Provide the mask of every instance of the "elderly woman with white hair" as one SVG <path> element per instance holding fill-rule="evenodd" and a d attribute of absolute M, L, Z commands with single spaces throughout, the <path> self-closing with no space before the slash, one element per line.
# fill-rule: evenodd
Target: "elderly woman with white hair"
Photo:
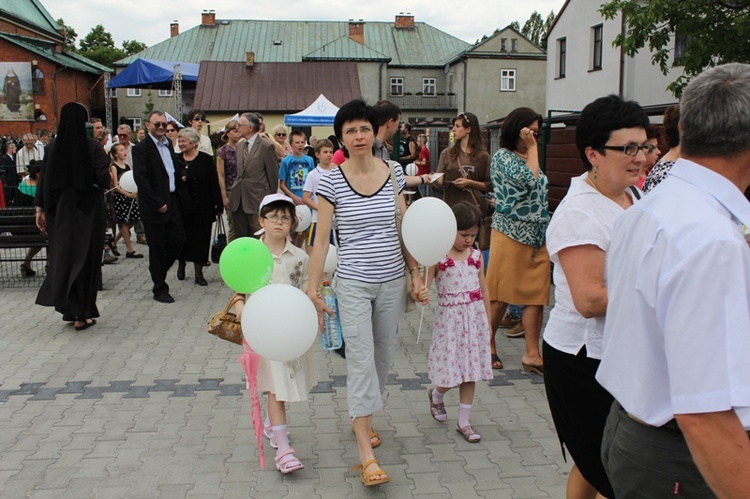
<path fill-rule="evenodd" d="M 189 206 L 183 206 L 183 223 L 186 236 L 186 240 L 178 260 L 178 271 L 177 276 L 179 280 L 185 280 L 185 267 L 187 261 L 193 262 L 195 270 L 195 283 L 203 287 L 208 284 L 203 275 L 203 268 L 208 261 L 212 225 L 216 217 L 222 213 L 223 207 L 217 172 L 211 156 L 199 150 L 201 135 L 193 128 L 188 127 L 180 130 L 176 139 L 181 152 L 178 156 L 178 171 L 181 180 L 187 184 L 191 202 Z"/>

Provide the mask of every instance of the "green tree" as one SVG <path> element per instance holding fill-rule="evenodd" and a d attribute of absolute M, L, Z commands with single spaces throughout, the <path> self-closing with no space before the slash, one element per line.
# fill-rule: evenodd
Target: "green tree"
<path fill-rule="evenodd" d="M 514 21 L 510 23 L 509 27 L 510 27 L 520 32 L 520 25 L 518 21 Z"/>
<path fill-rule="evenodd" d="M 77 50 L 76 46 L 75 46 L 78 35 L 74 28 L 65 24 L 63 18 L 59 18 L 56 22 L 65 32 L 65 49 L 69 51 L 76 52 Z"/>
<path fill-rule="evenodd" d="M 684 74 L 675 79 L 667 88 L 678 98 L 689 81 L 708 67 L 730 62 L 750 63 L 750 0 L 651 0 L 647 2 L 636 0 L 612 0 L 602 5 L 598 11 L 607 19 L 613 19 L 621 12 L 626 22 L 626 33 L 617 35 L 612 45 L 623 47 L 624 53 L 631 57 L 647 46 L 651 53 L 652 64 L 658 65 L 663 74 L 667 75 L 672 67 L 681 66 Z"/>
<path fill-rule="evenodd" d="M 101 64 L 111 67 L 114 62 L 128 56 L 146 49 L 147 45 L 136 40 L 125 40 L 122 45 L 122 48 L 117 48 L 111 35 L 104 27 L 103 25 L 99 24 L 92 29 L 80 42 L 80 54 Z"/>
<path fill-rule="evenodd" d="M 122 44 L 122 48 L 128 56 L 145 50 L 149 47 L 146 44 L 139 42 L 136 40 L 125 40 Z"/>
<path fill-rule="evenodd" d="M 148 99 L 144 105 L 143 114 L 143 121 L 145 122 L 146 121 L 146 117 L 150 112 L 154 110 L 154 95 L 151 91 L 150 88 L 149 91 L 145 93 L 148 98 Z"/>

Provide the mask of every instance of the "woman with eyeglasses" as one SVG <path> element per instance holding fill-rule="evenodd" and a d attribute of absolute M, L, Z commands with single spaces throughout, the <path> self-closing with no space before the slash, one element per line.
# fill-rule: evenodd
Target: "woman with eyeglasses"
<path fill-rule="evenodd" d="M 180 153 L 180 150 L 177 143 L 177 139 L 178 127 L 174 122 L 168 120 L 165 135 L 171 142 L 176 153 Z"/>
<path fill-rule="evenodd" d="M 613 95 L 596 100 L 585 107 L 576 126 L 576 142 L 586 173 L 572 179 L 568 192 L 556 210 L 547 230 L 547 247 L 554 266 L 555 302 L 544 332 L 543 352 L 545 364 L 545 386 L 553 420 L 561 443 L 575 462 L 568 479 L 567 498 L 594 498 L 597 493 L 609 498 L 614 495 L 601 461 L 600 452 L 605 422 L 613 401 L 612 396 L 596 382 L 595 375 L 601 358 L 603 333 L 608 297 L 605 263 L 616 219 L 641 196 L 635 187 L 650 146 L 647 142 L 648 117 L 637 103 Z"/>
<path fill-rule="evenodd" d="M 491 350 L 494 369 L 498 360 L 495 341 L 495 333 L 510 303 L 524 306 L 521 319 L 525 333 L 525 352 L 522 358 L 523 372 L 533 372 L 543 376 L 543 363 L 539 348 L 543 307 L 549 303 L 550 281 L 550 265 L 545 243 L 545 233 L 549 219 L 547 198 L 548 180 L 540 168 L 536 138 L 540 135 L 542 116 L 530 108 L 521 107 L 514 110 L 504 119 L 501 131 L 501 147 L 492 159 L 490 170 L 495 195 L 495 212 L 493 217 L 487 280 L 491 303 Z"/>
<path fill-rule="evenodd" d="M 200 109 L 192 109 L 189 115 L 188 122 L 189 120 L 188 126 L 193 128 L 200 135 L 200 140 L 198 150 L 207 154 L 214 157 L 214 153 L 210 138 L 206 135 L 202 135 L 201 131 L 204 123 L 208 123 L 205 112 Z"/>
<path fill-rule="evenodd" d="M 201 286 L 208 286 L 207 282 L 203 275 L 203 268 L 208 260 L 212 225 L 224 209 L 216 169 L 211 157 L 199 150 L 200 135 L 195 129 L 188 127 L 179 131 L 177 140 L 182 153 L 178 157 L 178 168 L 180 177 L 187 186 L 191 202 L 190 210 L 184 210 L 182 215 L 186 239 L 179 256 L 177 274 L 178 280 L 185 280 L 186 261 L 194 262 L 195 283 Z"/>
<path fill-rule="evenodd" d="M 286 142 L 287 135 L 287 131 L 285 126 L 281 124 L 275 126 L 272 130 L 272 136 L 274 144 L 276 147 L 276 151 L 277 157 L 281 160 L 286 156 L 292 154 L 292 150 L 291 145 Z"/>
<path fill-rule="evenodd" d="M 310 262 L 307 294 L 316 305 L 322 329 L 322 315 L 327 310 L 318 290 L 328 249 L 332 221 L 335 214 L 339 243 L 336 275 L 339 315 L 343 337 L 346 343 L 347 379 L 347 404 L 357 442 L 362 481 L 365 486 L 374 486 L 391 481 L 374 456 L 373 448 L 381 444 L 381 437 L 372 427 L 373 414 L 382 409 L 385 396 L 386 382 L 397 343 L 399 326 L 404 317 L 406 293 L 405 271 L 408 266 L 412 274 L 412 297 L 422 286 L 417 262 L 401 245 L 394 216 L 397 201 L 403 213 L 406 208 L 403 193 L 395 197 L 394 189 L 401 193 L 405 186 L 402 168 L 396 167 L 394 173 L 396 186 L 393 185 L 389 165 L 373 155 L 372 149 L 378 129 L 378 112 L 361 100 L 354 100 L 341 107 L 334 120 L 334 130 L 337 138 L 343 143 L 348 159 L 322 176 L 317 190 L 318 216 L 315 239 Z"/>

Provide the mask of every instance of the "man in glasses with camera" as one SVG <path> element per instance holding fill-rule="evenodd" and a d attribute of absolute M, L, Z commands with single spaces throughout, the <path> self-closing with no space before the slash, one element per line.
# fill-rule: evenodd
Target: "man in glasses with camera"
<path fill-rule="evenodd" d="M 146 234 L 149 251 L 149 268 L 153 284 L 153 299 L 163 303 L 174 303 L 166 281 L 167 272 L 175 261 L 185 240 L 185 235 L 182 222 L 182 208 L 191 206 L 186 187 L 177 171 L 177 162 L 171 141 L 165 137 L 167 124 L 166 116 L 161 111 L 151 111 L 146 118 L 147 137 L 132 147 L 134 179 L 138 187 L 138 203 Z"/>

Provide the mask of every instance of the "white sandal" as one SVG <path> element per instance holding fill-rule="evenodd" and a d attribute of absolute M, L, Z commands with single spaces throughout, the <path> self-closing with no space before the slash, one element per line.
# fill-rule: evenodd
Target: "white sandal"
<path fill-rule="evenodd" d="M 290 448 L 281 452 L 275 457 L 276 469 L 283 474 L 288 474 L 298 470 L 304 469 L 304 467 L 295 454 L 294 449 Z"/>

